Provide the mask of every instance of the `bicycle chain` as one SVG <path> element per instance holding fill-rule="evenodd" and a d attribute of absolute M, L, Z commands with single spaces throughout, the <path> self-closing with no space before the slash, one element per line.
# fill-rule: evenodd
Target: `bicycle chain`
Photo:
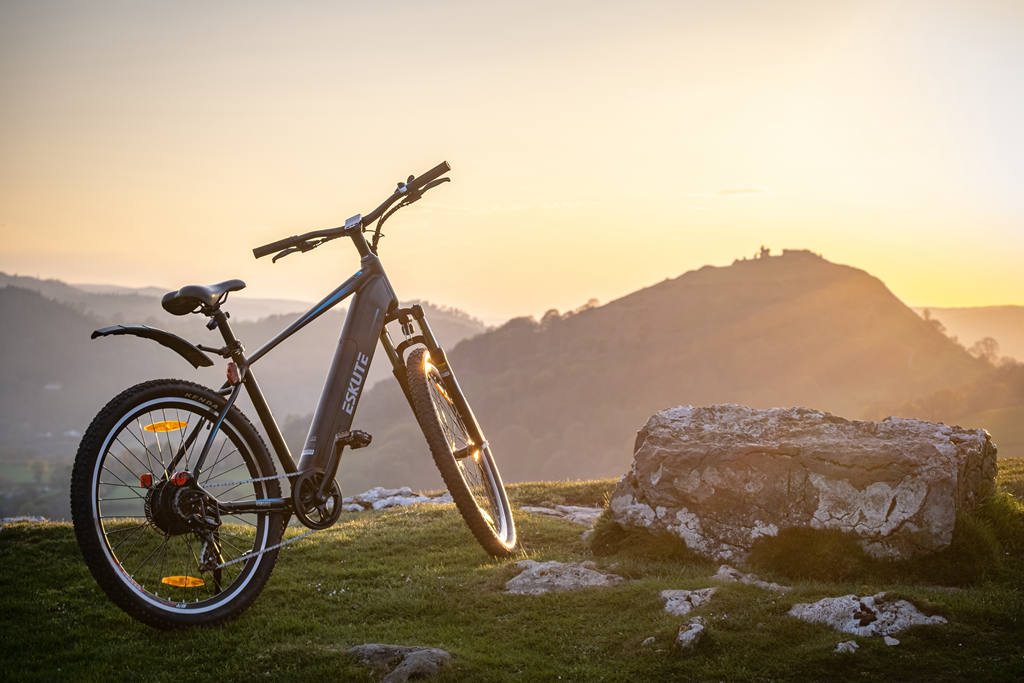
<path fill-rule="evenodd" d="M 219 569 L 245 561 L 262 555 L 267 552 L 274 550 L 298 541 L 320 531 L 324 531 L 327 529 L 313 529 L 295 537 L 263 549 L 257 553 L 248 552 L 237 558 L 220 564 L 215 566 L 214 569 Z M 256 478 L 234 482 L 222 482 L 210 484 L 201 484 L 202 488 L 208 488 L 228 486 L 238 486 L 244 484 L 291 477 L 297 477 L 305 472 L 295 472 Z"/>
<path fill-rule="evenodd" d="M 321 531 L 325 531 L 328 529 L 312 529 L 300 535 L 282 542 L 266 548 L 256 553 L 248 553 L 244 554 L 238 558 L 223 563 L 216 566 L 215 569 L 220 569 L 224 567 L 248 560 L 254 557 L 258 557 L 267 552 L 283 547 Z"/>
<path fill-rule="evenodd" d="M 273 475 L 238 481 L 211 483 L 206 483 L 200 484 L 201 488 L 208 488 L 230 486 L 238 486 L 244 484 L 292 477 L 296 477 L 306 472 L 297 472 L 293 473 L 287 473 L 279 475 Z"/>

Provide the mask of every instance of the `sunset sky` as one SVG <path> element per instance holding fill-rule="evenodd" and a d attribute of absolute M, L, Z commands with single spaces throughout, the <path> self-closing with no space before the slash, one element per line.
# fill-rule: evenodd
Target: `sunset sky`
<path fill-rule="evenodd" d="M 457 306 L 489 320 L 578 306 L 593 296 L 604 301 L 708 263 L 725 265 L 761 246 L 812 249 L 829 259 L 867 269 L 911 305 L 1024 304 L 1024 2 L 764 2 L 292 2 L 62 2 L 5 0 L 0 12 L 0 271 L 72 281 L 169 287 L 241 277 L 252 296 L 316 299 L 357 268 L 355 252 L 342 242 L 274 264 L 252 259 L 251 247 L 299 232 L 341 224 L 348 215 L 371 210 L 403 177 L 448 159 L 453 181 L 392 219 L 380 252 L 399 295 Z"/>

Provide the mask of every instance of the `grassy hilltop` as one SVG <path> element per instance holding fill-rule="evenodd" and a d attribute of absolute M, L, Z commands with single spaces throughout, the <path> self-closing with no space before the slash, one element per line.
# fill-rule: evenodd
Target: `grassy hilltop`
<path fill-rule="evenodd" d="M 0 533 L 0 680 L 108 680 L 313 679 L 370 680 L 370 673 L 344 653 L 353 644 L 375 642 L 437 646 L 453 652 L 453 664 L 436 680 L 848 680 L 861 678 L 907 680 L 1020 680 L 1024 675 L 1024 506 L 1004 493 L 1024 494 L 1024 460 L 1000 460 L 1001 516 L 966 520 L 958 541 L 960 553 L 989 552 L 986 560 L 956 585 L 935 585 L 927 565 L 903 575 L 868 570 L 840 581 L 800 579 L 752 566 L 765 577 L 795 586 L 784 596 L 747 586 L 726 583 L 709 603 L 694 612 L 708 619 L 708 635 L 691 654 L 671 646 L 682 618 L 667 615 L 657 594 L 665 588 L 704 588 L 717 567 L 676 550 L 667 556 L 621 538 L 596 557 L 580 538 L 582 527 L 557 519 L 518 512 L 522 549 L 516 559 L 591 560 L 631 580 L 617 587 L 539 596 L 505 595 L 503 583 L 517 573 L 513 561 L 492 561 L 476 546 L 453 507 L 417 507 L 348 515 L 335 527 L 284 549 L 273 576 L 255 605 L 236 620 L 216 628 L 164 633 L 133 622 L 104 597 L 84 567 L 69 524 L 9 524 Z M 919 627 L 897 634 L 901 645 L 887 648 L 879 639 L 857 638 L 861 649 L 852 655 L 834 654 L 835 643 L 852 637 L 786 616 L 790 605 L 848 593 L 871 594 L 884 590 L 911 600 L 927 613 L 947 616 L 949 625 Z M 615 481 L 519 484 L 510 488 L 514 504 L 605 504 Z M 650 635 L 655 645 L 640 645 Z"/>

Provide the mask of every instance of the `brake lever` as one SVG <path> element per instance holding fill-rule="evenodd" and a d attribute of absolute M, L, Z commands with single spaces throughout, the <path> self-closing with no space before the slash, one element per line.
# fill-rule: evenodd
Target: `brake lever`
<path fill-rule="evenodd" d="M 421 194 L 432 188 L 437 186 L 446 182 L 450 182 L 451 179 L 448 177 L 444 177 L 432 181 L 424 186 L 420 191 Z"/>
<path fill-rule="evenodd" d="M 283 250 L 275 255 L 272 259 L 272 263 L 276 262 L 277 260 L 293 253 L 310 251 L 325 241 L 325 239 L 318 240 L 309 240 Z"/>
<path fill-rule="evenodd" d="M 301 250 L 297 247 L 290 247 L 277 253 L 272 259 L 272 263 L 276 263 L 276 261 L 286 256 Z"/>

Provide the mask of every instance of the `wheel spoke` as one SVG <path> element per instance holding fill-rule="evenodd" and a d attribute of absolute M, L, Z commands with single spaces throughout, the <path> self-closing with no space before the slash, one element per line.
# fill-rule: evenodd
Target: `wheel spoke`
<path fill-rule="evenodd" d="M 276 552 L 265 559 L 256 550 L 277 543 L 284 526 L 275 528 L 271 521 L 280 522 L 280 513 L 260 512 L 224 515 L 222 524 L 212 529 L 199 528 L 196 516 L 203 494 L 202 488 L 180 490 L 170 482 L 168 467 L 189 469 L 205 439 L 201 430 L 211 411 L 209 404 L 200 404 L 186 395 L 197 390 L 186 386 L 180 394 L 140 400 L 129 396 L 121 412 L 107 418 L 110 430 L 96 446 L 87 462 L 93 484 L 87 492 L 89 534 L 98 534 L 102 554 L 86 557 L 94 571 L 106 571 L 137 600 L 138 610 L 131 613 L 192 612 L 199 606 L 220 606 L 245 597 L 232 587 L 260 572 L 265 578 Z M 274 473 L 266 470 L 266 453 L 254 452 L 255 439 L 240 429 L 237 414 L 230 414 L 219 428 L 199 482 L 229 482 L 225 489 L 213 489 L 219 500 L 235 502 L 266 497 L 266 486 L 248 481 Z M 249 555 L 254 559 L 217 570 L 199 570 L 206 556 L 228 561 Z M 72 482 L 76 529 L 81 533 L 82 507 L 74 502 L 81 492 Z M 140 474 L 153 474 L 153 483 L 146 488 L 139 483 Z M 207 607 L 196 614 L 212 614 L 219 613 Z"/>

